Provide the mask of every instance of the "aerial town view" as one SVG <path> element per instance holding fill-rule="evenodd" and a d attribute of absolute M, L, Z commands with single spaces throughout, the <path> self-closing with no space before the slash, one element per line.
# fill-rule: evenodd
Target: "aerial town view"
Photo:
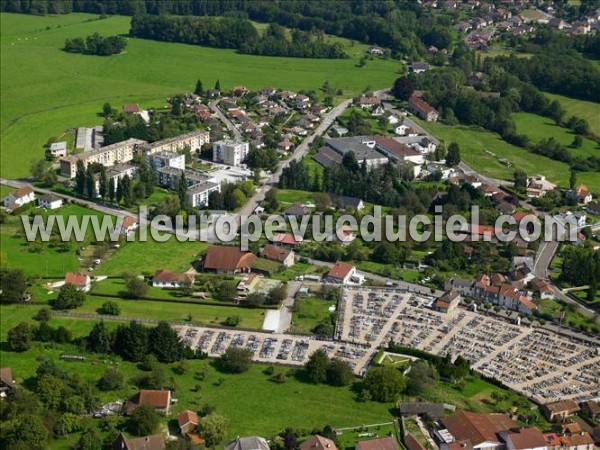
<path fill-rule="evenodd" d="M 600 447 L 600 0 L 0 0 L 0 449 L 15 450 L 589 450 Z"/>

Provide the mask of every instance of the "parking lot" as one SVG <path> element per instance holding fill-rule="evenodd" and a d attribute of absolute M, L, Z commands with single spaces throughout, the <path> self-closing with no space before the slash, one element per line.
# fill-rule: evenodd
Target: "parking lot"
<path fill-rule="evenodd" d="M 539 402 L 543 403 L 560 398 L 578 401 L 597 397 L 600 393 L 600 344 L 565 337 L 542 328 L 520 326 L 502 319 L 461 308 L 456 309 L 447 314 L 430 309 L 434 298 L 399 289 L 367 287 L 344 287 L 338 309 L 339 315 L 334 340 L 330 341 L 295 335 L 187 326 L 176 327 L 185 343 L 194 349 L 200 349 L 212 357 L 218 357 L 230 346 L 249 349 L 257 362 L 303 366 L 314 351 L 321 349 L 329 355 L 347 361 L 358 376 L 364 374 L 378 349 L 386 346 L 391 340 L 400 345 L 422 350 L 438 355 L 463 356 L 471 362 L 473 369 L 487 376 L 494 377 L 511 388 Z"/>

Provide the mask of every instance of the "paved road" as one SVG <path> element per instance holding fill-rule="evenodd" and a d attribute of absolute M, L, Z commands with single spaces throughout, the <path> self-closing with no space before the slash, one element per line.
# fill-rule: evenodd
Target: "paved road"
<path fill-rule="evenodd" d="M 218 99 L 209 103 L 209 106 L 211 109 L 233 134 L 233 135 L 236 140 L 242 140 L 242 135 L 238 128 L 225 116 L 218 106 Z"/>

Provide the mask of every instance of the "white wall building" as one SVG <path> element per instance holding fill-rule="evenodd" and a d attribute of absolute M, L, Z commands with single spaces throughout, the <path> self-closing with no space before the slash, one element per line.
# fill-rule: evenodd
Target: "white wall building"
<path fill-rule="evenodd" d="M 213 143 L 213 161 L 233 166 L 240 166 L 249 154 L 249 144 L 246 142 L 241 142 L 230 140 L 224 140 Z"/>

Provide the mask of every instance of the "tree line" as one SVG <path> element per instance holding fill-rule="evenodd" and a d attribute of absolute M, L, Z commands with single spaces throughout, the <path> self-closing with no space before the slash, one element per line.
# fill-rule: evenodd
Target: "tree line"
<path fill-rule="evenodd" d="M 226 17 L 217 18 L 211 17 L 182 17 L 142 15 L 132 17 L 130 34 L 136 37 L 171 42 L 176 42 L 222 48 L 231 48 L 245 54 L 309 58 L 343 58 L 347 57 L 340 43 L 331 44 L 324 42 L 322 34 L 314 40 L 310 33 L 297 30 L 292 31 L 291 41 L 287 38 L 285 29 L 279 25 L 270 24 L 262 38 L 251 22 L 242 18 Z"/>
<path fill-rule="evenodd" d="M 72 38 L 67 38 L 63 49 L 67 52 L 72 53 L 78 53 L 103 56 L 118 54 L 122 52 L 127 45 L 127 40 L 121 36 L 113 36 L 103 37 L 97 32 L 91 35 L 88 35 L 85 39 L 80 37 Z"/>

